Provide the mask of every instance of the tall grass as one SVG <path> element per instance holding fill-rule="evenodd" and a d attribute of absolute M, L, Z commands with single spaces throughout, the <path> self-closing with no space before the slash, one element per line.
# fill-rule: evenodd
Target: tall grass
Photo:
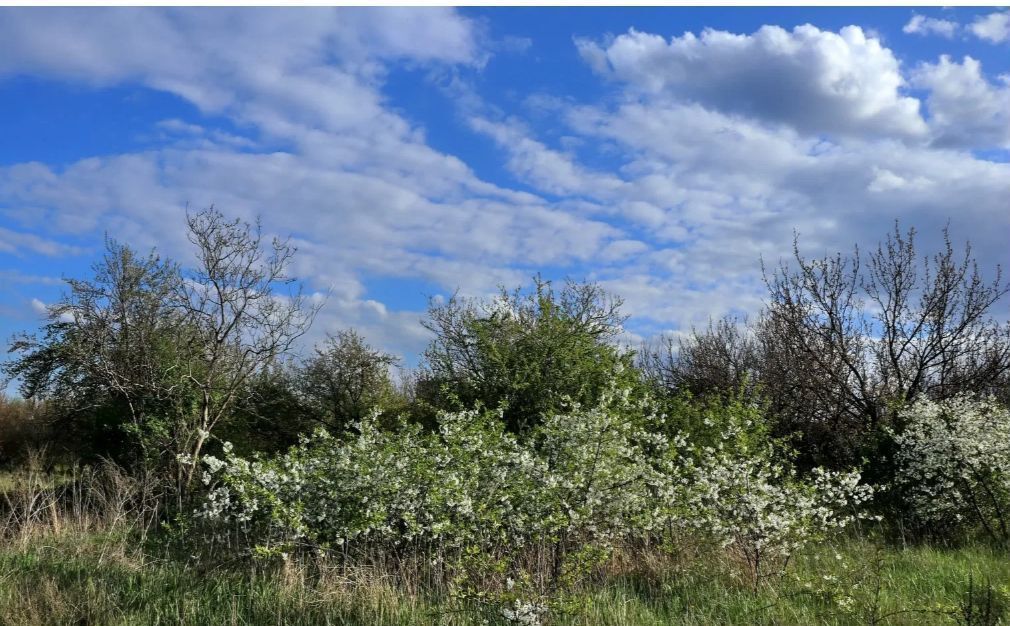
<path fill-rule="evenodd" d="M 0 625 L 87 624 L 254 624 L 444 625 L 491 624 L 501 621 L 495 611 L 455 599 L 426 585 L 393 557 L 356 567 L 324 559 L 261 562 L 207 557 L 200 545 L 165 542 L 154 522 L 157 517 L 143 485 L 111 464 L 52 473 L 37 455 L 18 472 L 6 475 L 0 499 Z M 551 623 L 570 626 L 692 624 L 995 624 L 1006 614 L 1010 561 L 1004 551 L 980 544 L 953 549 L 926 545 L 899 547 L 865 534 L 818 546 L 798 557 L 787 572 L 768 579 L 756 592 L 732 554 L 697 551 L 672 554 L 642 547 L 618 551 L 579 591 L 568 610 L 551 616 Z"/>

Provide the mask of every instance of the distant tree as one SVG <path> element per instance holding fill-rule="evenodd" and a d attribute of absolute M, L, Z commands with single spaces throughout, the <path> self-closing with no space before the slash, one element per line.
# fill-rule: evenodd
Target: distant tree
<path fill-rule="evenodd" d="M 996 306 L 1010 290 L 997 266 L 989 282 L 983 279 L 968 243 L 957 252 L 944 228 L 942 251 L 922 259 L 915 252 L 915 230 L 902 231 L 897 227 L 869 254 L 858 251 L 809 260 L 799 253 L 798 238 L 794 243 L 792 265 L 784 262 L 765 276 L 770 298 L 755 322 L 748 324 L 728 317 L 676 340 L 669 338 L 643 351 L 641 363 L 649 381 L 670 398 L 682 393 L 740 401 L 742 395 L 767 406 L 778 436 L 792 436 L 806 464 L 852 465 L 864 454 L 876 454 L 884 426 L 901 428 L 899 408 L 922 396 L 939 401 L 967 392 L 1010 399 L 1010 325 L 995 319 Z"/>
<path fill-rule="evenodd" d="M 257 452 L 274 453 L 283 451 L 298 443 L 299 437 L 310 433 L 318 424 L 299 392 L 299 369 L 293 359 L 286 359 L 263 368 L 252 376 L 227 417 L 219 426 L 215 433 L 220 440 L 230 442 L 239 454 L 249 454 Z"/>
<path fill-rule="evenodd" d="M 21 461 L 29 457 L 32 451 L 57 443 L 63 448 L 70 442 L 62 437 L 58 439 L 45 403 L 10 397 L 0 392 L 0 468 L 16 461 Z M 50 455 L 61 456 L 65 449 L 47 449 Z"/>
<path fill-rule="evenodd" d="M 558 411 L 566 400 L 593 406 L 617 368 L 626 384 L 637 382 L 638 374 L 632 366 L 632 355 L 622 353 L 613 343 L 626 318 L 620 312 L 621 300 L 607 294 L 596 284 L 568 282 L 561 290 L 555 290 L 550 282 L 536 277 L 530 291 L 501 289 L 499 296 L 488 301 L 455 297 L 444 303 L 431 303 L 424 324 L 435 336 L 424 356 L 425 375 L 418 388 L 421 396 L 440 408 L 468 407 L 478 403 L 490 408 L 503 407 L 506 426 L 514 432 L 523 432 L 540 422 L 543 416 Z"/>
<path fill-rule="evenodd" d="M 652 345 L 645 346 L 640 355 L 640 365 L 653 386 L 665 394 L 674 395 L 686 392 L 694 396 L 708 396 L 735 397 L 739 394 L 753 395 L 761 363 L 759 342 L 747 321 L 731 317 L 726 317 L 714 322 L 710 321 L 705 331 L 692 328 L 689 335 L 677 337 L 664 336 Z"/>
<path fill-rule="evenodd" d="M 355 330 L 345 330 L 328 336 L 321 346 L 317 346 L 314 354 L 298 371 L 297 388 L 310 417 L 335 432 L 344 431 L 352 422 L 358 422 L 373 410 L 380 410 L 389 406 L 398 394 L 391 377 L 390 368 L 398 363 L 396 356 L 371 348 Z"/>

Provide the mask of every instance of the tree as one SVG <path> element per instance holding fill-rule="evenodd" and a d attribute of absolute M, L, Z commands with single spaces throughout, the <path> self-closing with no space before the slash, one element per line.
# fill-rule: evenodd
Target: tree
<path fill-rule="evenodd" d="M 252 376 L 228 416 L 214 432 L 217 437 L 232 444 L 237 453 L 245 455 L 256 453 L 279 453 L 298 443 L 300 437 L 310 433 L 318 424 L 298 391 L 299 383 L 299 370 L 294 359 L 284 359 L 262 369 Z"/>
<path fill-rule="evenodd" d="M 197 470 L 199 457 L 209 435 L 247 389 L 247 384 L 255 374 L 288 353 L 293 345 L 309 328 L 320 305 L 310 303 L 286 272 L 296 249 L 287 240 L 273 239 L 268 254 L 264 249 L 260 224 L 251 225 L 238 220 L 229 221 L 215 207 L 187 216 L 190 242 L 196 247 L 197 268 L 184 274 L 185 280 L 178 282 L 174 302 L 193 329 L 194 359 L 186 376 L 198 393 L 197 408 L 182 448 L 190 456 L 184 484 L 190 484 Z"/>
<path fill-rule="evenodd" d="M 984 281 L 967 243 L 961 254 L 955 252 L 947 228 L 943 232 L 944 250 L 921 261 L 915 252 L 913 228 L 903 234 L 896 224 L 894 232 L 868 256 L 855 250 L 851 257 L 837 256 L 805 260 L 794 243 L 795 270 L 783 264 L 766 279 L 770 300 L 759 325 L 763 354 L 760 381 L 779 416 L 800 429 L 805 424 L 827 425 L 821 434 L 861 434 L 885 425 L 900 427 L 896 409 L 923 396 L 939 401 L 964 392 L 991 393 L 1004 383 L 1010 368 L 1010 324 L 1001 324 L 991 316 L 992 309 L 1010 290 L 997 266 L 992 280 Z M 836 454 L 846 447 L 835 445 Z"/>
<path fill-rule="evenodd" d="M 183 375 L 188 359 L 186 340 L 190 330 L 181 314 L 171 304 L 171 296 L 180 284 L 178 267 L 152 253 L 144 258 L 127 246 L 107 238 L 104 258 L 93 266 L 93 279 L 67 279 L 69 291 L 58 303 L 49 307 L 41 335 L 22 335 L 12 342 L 11 351 L 20 355 L 4 365 L 6 376 L 21 379 L 20 393 L 27 398 L 47 398 L 60 407 L 61 412 L 74 418 L 66 426 L 85 439 L 115 439 L 116 432 L 90 433 L 91 428 L 81 428 L 86 416 L 96 419 L 106 417 L 115 431 L 127 430 L 140 451 L 100 447 L 94 452 L 110 454 L 121 460 L 157 464 L 165 451 L 164 440 L 174 425 L 175 418 L 185 407 L 189 393 Z"/>
<path fill-rule="evenodd" d="M 254 378 L 281 360 L 310 324 L 318 307 L 308 302 L 285 273 L 295 249 L 286 241 L 274 240 L 267 252 L 258 226 L 227 220 L 214 207 L 187 217 L 190 240 L 196 248 L 197 267 L 187 272 L 153 253 L 143 258 L 128 247 L 108 240 L 107 252 L 91 280 L 68 280 L 69 292 L 61 302 L 51 307 L 41 336 L 21 336 L 12 346 L 21 355 L 4 366 L 8 376 L 20 379 L 23 396 L 52 398 L 79 424 L 84 415 L 105 420 L 130 434 L 138 444 L 147 468 L 153 460 L 162 470 L 174 465 L 178 494 L 191 482 L 202 448 L 213 430 L 251 390 Z M 116 457 L 137 457 L 117 449 Z"/>
<path fill-rule="evenodd" d="M 729 316 L 710 323 L 704 331 L 693 328 L 688 336 L 675 338 L 667 336 L 660 339 L 658 344 L 644 348 L 640 358 L 640 364 L 646 377 L 654 387 L 669 395 L 675 395 L 686 392 L 694 396 L 708 396 L 735 397 L 739 394 L 753 395 L 760 362 L 760 347 L 753 330 L 746 322 Z"/>
<path fill-rule="evenodd" d="M 588 406 L 595 403 L 616 369 L 622 370 L 622 385 L 638 380 L 629 354 L 624 354 L 612 343 L 626 318 L 620 313 L 621 299 L 609 296 L 596 284 L 567 282 L 562 290 L 555 290 L 550 282 L 536 277 L 531 291 L 501 289 L 498 297 L 491 300 L 464 299 L 456 295 L 444 304 L 431 302 L 424 326 L 436 336 L 424 354 L 426 375 L 418 389 L 427 401 L 440 408 L 471 407 L 478 403 L 490 408 L 503 407 L 503 418 L 511 432 L 523 432 L 540 422 L 543 416 L 560 410 L 567 399 Z"/>
<path fill-rule="evenodd" d="M 922 396 L 940 401 L 965 392 L 1006 397 L 1010 375 L 1010 326 L 993 318 L 994 307 L 1010 290 L 998 267 L 989 281 L 984 280 L 968 244 L 956 252 L 946 228 L 943 232 L 943 249 L 936 255 L 920 258 L 916 253 L 914 228 L 903 233 L 898 226 L 869 254 L 858 251 L 809 260 L 799 253 L 798 237 L 794 243 L 792 264 L 782 263 L 765 277 L 770 299 L 756 321 L 748 325 L 728 317 L 677 341 L 667 338 L 659 347 L 644 351 L 642 366 L 653 385 L 673 397 L 683 392 L 738 401 L 739 393 L 768 407 L 776 436 L 792 436 L 805 465 L 852 466 L 862 455 L 880 455 L 877 445 L 887 441 L 882 427 L 902 427 L 899 409 Z"/>
<path fill-rule="evenodd" d="M 370 347 L 355 330 L 345 330 L 327 337 L 322 346 L 316 347 L 314 356 L 307 361 L 299 371 L 297 387 L 311 417 L 336 432 L 344 431 L 352 422 L 360 422 L 370 411 L 388 406 L 397 392 L 390 377 L 390 368 L 399 362 L 396 357 Z"/>

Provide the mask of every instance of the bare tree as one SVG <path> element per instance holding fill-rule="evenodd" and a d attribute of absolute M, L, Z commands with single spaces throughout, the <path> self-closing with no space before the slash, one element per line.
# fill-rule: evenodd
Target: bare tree
<path fill-rule="evenodd" d="M 639 362 L 647 378 L 657 387 L 671 393 L 688 392 L 695 396 L 753 393 L 760 364 L 760 351 L 756 336 L 746 320 L 729 316 L 710 323 L 705 330 L 692 329 L 687 337 L 663 337 L 655 344 L 643 347 Z"/>
<path fill-rule="evenodd" d="M 955 253 L 946 227 L 943 232 L 944 249 L 934 256 L 920 259 L 915 252 L 913 228 L 903 234 L 897 227 L 870 255 L 862 255 L 857 248 L 849 258 L 841 255 L 810 260 L 803 257 L 794 241 L 795 269 L 783 263 L 772 275 L 765 274 L 770 300 L 757 329 L 763 351 L 760 382 L 779 413 L 797 425 L 819 423 L 835 433 L 867 431 L 895 419 L 894 407 L 924 394 L 940 399 L 965 391 L 992 392 L 1005 382 L 1010 368 L 1010 324 L 1001 324 L 992 317 L 993 308 L 1010 290 L 997 266 L 993 279 L 985 282 L 967 244 L 960 255 Z"/>
<path fill-rule="evenodd" d="M 873 350 L 881 385 L 906 403 L 922 392 L 940 400 L 964 391 L 991 392 L 1010 369 L 1010 326 L 1002 326 L 990 317 L 991 308 L 1010 290 L 1010 283 L 1002 284 L 1001 268 L 997 266 L 993 279 L 988 283 L 983 280 L 967 242 L 960 258 L 955 254 L 947 228 L 943 230 L 944 250 L 929 259 L 923 259 L 919 270 L 914 248 L 914 229 L 903 236 L 896 226 L 895 232 L 870 257 L 870 270 L 862 285 L 875 307 L 874 319 L 880 335 Z"/>
<path fill-rule="evenodd" d="M 193 328 L 196 357 L 187 376 L 198 392 L 198 406 L 192 427 L 182 447 L 191 456 L 184 484 L 191 484 L 202 449 L 209 434 L 231 408 L 254 374 L 286 353 L 309 328 L 319 307 L 307 299 L 286 272 L 295 250 L 288 240 L 273 239 L 266 251 L 259 222 L 253 225 L 237 220 L 228 220 L 213 207 L 187 216 L 189 239 L 197 248 L 197 269 L 185 274 L 174 300 Z"/>

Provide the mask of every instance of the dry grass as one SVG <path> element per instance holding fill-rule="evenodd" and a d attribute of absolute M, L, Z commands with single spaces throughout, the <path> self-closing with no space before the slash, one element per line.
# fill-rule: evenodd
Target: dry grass
<path fill-rule="evenodd" d="M 152 529 L 154 519 L 145 487 L 110 464 L 52 474 L 41 457 L 33 456 L 20 471 L 9 474 L 0 498 L 0 625 L 133 624 L 335 624 L 386 626 L 496 624 L 494 608 L 461 604 L 422 576 L 424 564 L 400 560 L 393 555 L 376 555 L 366 567 L 321 560 L 257 563 L 246 560 L 190 558 L 201 554 L 195 545 L 164 544 Z M 1010 564 L 1004 551 L 983 546 L 946 549 L 924 546 L 898 548 L 877 540 L 852 538 L 835 545 L 824 545 L 797 559 L 787 575 L 766 581 L 756 593 L 730 554 L 718 554 L 683 537 L 674 553 L 643 545 L 620 550 L 575 596 L 568 612 L 557 612 L 550 623 L 570 626 L 692 624 L 996 624 L 994 620 L 978 622 L 977 615 L 1002 616 L 1009 598 Z M 498 575 L 487 575 L 488 582 L 498 585 Z"/>

